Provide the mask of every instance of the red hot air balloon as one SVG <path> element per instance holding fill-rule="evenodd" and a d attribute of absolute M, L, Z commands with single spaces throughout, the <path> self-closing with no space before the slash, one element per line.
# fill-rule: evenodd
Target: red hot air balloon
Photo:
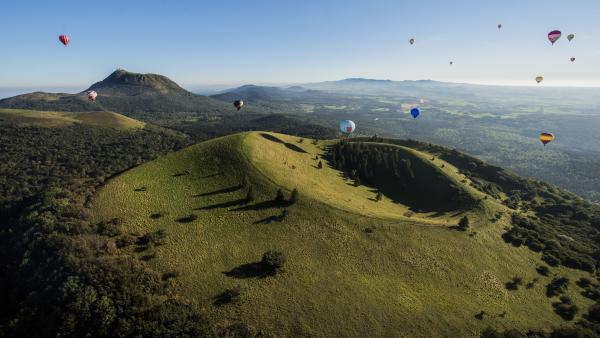
<path fill-rule="evenodd" d="M 59 37 L 59 41 L 65 46 L 67 46 L 68 45 L 70 41 L 70 37 L 67 35 L 60 35 Z"/>
<path fill-rule="evenodd" d="M 557 30 L 555 30 L 548 33 L 548 38 L 552 45 L 560 38 L 562 34 L 561 31 Z"/>

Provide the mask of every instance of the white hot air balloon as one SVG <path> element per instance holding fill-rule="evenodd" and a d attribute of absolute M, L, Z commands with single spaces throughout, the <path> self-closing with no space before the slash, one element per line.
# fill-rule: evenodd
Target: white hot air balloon
<path fill-rule="evenodd" d="M 340 131 L 344 134 L 349 134 L 353 133 L 356 128 L 356 126 L 354 122 L 350 120 L 342 120 L 339 125 Z"/>

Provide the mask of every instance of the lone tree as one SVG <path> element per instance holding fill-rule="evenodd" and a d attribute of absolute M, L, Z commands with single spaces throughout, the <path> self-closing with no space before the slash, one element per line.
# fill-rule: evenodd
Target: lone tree
<path fill-rule="evenodd" d="M 317 169 L 322 169 L 323 168 L 323 164 L 322 161 L 319 161 L 317 167 L 319 168 Z"/>
<path fill-rule="evenodd" d="M 381 201 L 383 197 L 383 195 L 379 190 L 376 195 L 376 199 L 377 201 Z"/>
<path fill-rule="evenodd" d="M 263 254 L 261 262 L 265 268 L 272 273 L 275 274 L 283 270 L 283 267 L 286 261 L 285 255 L 279 251 L 269 250 Z"/>
<path fill-rule="evenodd" d="M 290 198 L 290 202 L 291 204 L 295 204 L 298 201 L 299 197 L 299 193 L 296 187 L 292 191 Z"/>
<path fill-rule="evenodd" d="M 285 202 L 285 198 L 281 189 L 278 189 L 274 200 L 277 204 L 283 204 Z"/>
<path fill-rule="evenodd" d="M 248 203 L 254 201 L 255 198 L 252 185 L 250 185 L 249 184 L 248 189 L 246 196 L 246 202 Z"/>
<path fill-rule="evenodd" d="M 469 220 L 467 216 L 463 216 L 460 220 L 458 224 L 458 229 L 462 231 L 466 231 L 469 227 Z"/>

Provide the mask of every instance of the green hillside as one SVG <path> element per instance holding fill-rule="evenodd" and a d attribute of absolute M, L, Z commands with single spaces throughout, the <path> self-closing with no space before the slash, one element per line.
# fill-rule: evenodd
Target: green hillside
<path fill-rule="evenodd" d="M 343 170 L 335 169 L 330 157 L 336 141 L 319 141 L 271 133 L 251 132 L 213 139 L 143 164 L 114 178 L 98 191 L 92 203 L 94 222 L 105 222 L 119 217 L 124 234 L 117 239 L 118 244 L 163 273 L 163 278 L 170 281 L 172 292 L 192 302 L 222 327 L 241 322 L 268 333 L 280 336 L 475 336 L 485 328 L 549 329 L 566 323 L 555 313 L 545 287 L 554 276 L 568 276 L 573 282 L 589 273 L 560 266 L 553 267 L 550 276 L 542 276 L 536 271 L 541 255 L 526 248 L 509 246 L 501 237 L 510 226 L 511 210 L 501 203 L 502 193 L 486 194 L 477 189 L 479 182 L 472 181 L 453 165 L 427 152 L 402 145 L 363 143 L 368 150 L 380 147 L 403 160 L 409 159 L 415 171 L 414 183 L 405 185 L 401 202 L 390 192 L 384 190 L 381 200 L 377 202 L 375 186 L 356 185 Z M 457 193 L 476 202 L 441 211 L 422 210 L 411 197 L 453 186 L 449 193 Z M 269 250 L 281 251 L 287 259 L 280 273 L 266 270 L 260 258 Z M 573 284 L 567 293 L 582 310 L 593 302 L 579 294 Z M 464 215 L 470 220 L 470 229 L 460 232 L 455 226 Z M 516 277 L 522 278 L 523 285 L 512 291 L 505 285 Z M 282 189 L 286 201 L 274 201 L 278 189 Z M 297 202 L 290 201 L 293 188 L 298 190 Z M 239 300 L 235 296 L 238 285 L 241 290 Z"/>
<path fill-rule="evenodd" d="M 107 127 L 122 130 L 145 128 L 145 123 L 116 113 L 103 111 L 97 112 L 72 113 L 13 109 L 0 109 L 0 124 L 11 124 L 21 126 L 56 127 L 67 126 L 79 123 L 95 126 Z"/>

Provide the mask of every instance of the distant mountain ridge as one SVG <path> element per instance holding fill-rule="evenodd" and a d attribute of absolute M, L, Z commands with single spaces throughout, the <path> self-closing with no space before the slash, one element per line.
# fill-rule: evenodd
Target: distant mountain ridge
<path fill-rule="evenodd" d="M 0 108 L 31 109 L 36 110 L 77 112 L 96 111 L 112 111 L 124 113 L 131 112 L 191 112 L 224 114 L 234 111 L 231 105 L 206 96 L 194 94 L 184 89 L 166 76 L 155 74 L 147 74 L 133 73 L 120 69 L 115 71 L 103 80 L 95 83 L 83 92 L 74 94 L 38 92 L 20 95 L 0 100 Z M 96 102 L 88 101 L 85 92 L 91 90 L 97 91 L 98 95 Z"/>

